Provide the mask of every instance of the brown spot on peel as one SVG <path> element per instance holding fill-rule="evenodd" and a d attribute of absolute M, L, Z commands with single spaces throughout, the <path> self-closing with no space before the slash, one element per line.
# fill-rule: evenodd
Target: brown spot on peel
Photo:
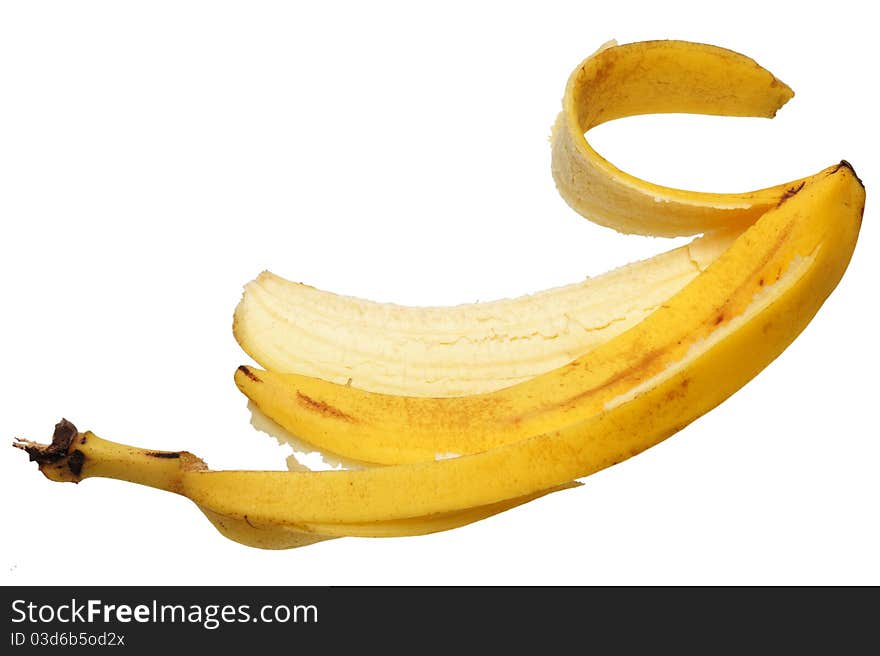
<path fill-rule="evenodd" d="M 789 199 L 795 195 L 803 189 L 805 185 L 805 181 L 801 181 L 798 185 L 793 186 L 787 189 L 782 196 L 777 204 L 777 208 L 783 204 Z"/>
<path fill-rule="evenodd" d="M 68 467 L 75 477 L 79 477 L 84 463 L 86 459 L 85 455 L 80 450 L 75 450 L 68 458 Z"/>
<path fill-rule="evenodd" d="M 242 373 L 246 377 L 254 382 L 259 383 L 263 381 L 258 377 L 254 373 L 249 367 L 243 365 L 238 367 L 238 371 Z"/>
<path fill-rule="evenodd" d="M 145 456 L 163 459 L 179 459 L 182 455 L 178 452 L 146 452 Z"/>
<path fill-rule="evenodd" d="M 314 399 L 298 391 L 297 392 L 297 400 L 301 406 L 325 416 L 331 417 L 352 423 L 356 423 L 356 419 L 342 411 L 322 401 Z"/>

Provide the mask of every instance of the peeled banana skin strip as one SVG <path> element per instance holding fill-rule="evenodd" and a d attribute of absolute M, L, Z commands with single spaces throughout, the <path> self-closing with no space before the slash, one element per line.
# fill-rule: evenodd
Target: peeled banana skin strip
<path fill-rule="evenodd" d="M 740 193 L 709 193 L 680 190 L 653 184 L 625 173 L 599 155 L 588 142 L 583 133 L 607 121 L 630 116 L 663 113 L 680 113 L 771 118 L 794 94 L 790 88 L 749 57 L 715 46 L 681 41 L 663 40 L 617 45 L 611 42 L 583 61 L 570 75 L 565 91 L 562 109 L 552 131 L 552 171 L 559 193 L 572 208 L 589 220 L 625 233 L 671 237 L 702 233 L 722 228 L 744 228 L 813 176 L 759 190 Z"/>
<path fill-rule="evenodd" d="M 416 535 L 463 525 L 533 499 L 628 458 L 664 440 L 728 398 L 778 356 L 807 325 L 842 278 L 858 238 L 865 201 L 864 187 L 848 163 L 842 162 L 805 179 L 746 194 L 699 194 L 654 186 L 616 171 L 573 137 L 599 121 L 649 111 L 692 111 L 769 116 L 791 95 L 789 90 L 749 59 L 712 46 L 672 41 L 603 48 L 574 72 L 564 107 L 553 136 L 553 173 L 563 198 L 589 218 L 623 231 L 681 235 L 732 229 L 730 241 L 703 269 L 632 326 L 592 346 L 586 355 L 509 387 L 470 396 L 437 398 L 378 393 L 295 374 L 240 367 L 235 381 L 262 411 L 303 438 L 359 460 L 391 464 L 348 472 L 213 471 L 189 452 L 157 452 L 113 442 L 61 422 L 50 445 L 18 441 L 48 479 L 75 483 L 94 476 L 121 479 L 177 493 L 192 500 L 225 537 L 260 548 L 291 548 L 341 536 Z M 649 106 L 652 90 L 685 97 Z M 593 111 L 579 106 L 606 97 Z M 733 85 L 742 98 L 724 96 Z M 683 79 L 687 71 L 693 76 L 689 91 Z M 435 448 L 463 450 L 438 454 Z M 718 80 L 722 72 L 736 83 Z"/>

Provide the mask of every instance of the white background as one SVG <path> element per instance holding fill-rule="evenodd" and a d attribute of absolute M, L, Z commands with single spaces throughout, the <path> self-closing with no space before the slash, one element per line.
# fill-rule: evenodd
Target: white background
<path fill-rule="evenodd" d="M 867 184 L 868 202 L 862 234 L 848 273 L 810 326 L 778 360 L 723 405 L 653 450 L 587 479 L 585 485 L 462 529 L 426 537 L 391 539 L 343 539 L 285 552 L 259 551 L 225 540 L 184 498 L 115 481 L 91 479 L 77 486 L 49 483 L 16 449 L 0 448 L 4 535 L 0 543 L 0 579 L 6 584 L 880 584 L 880 437 L 877 425 L 878 219 L 874 197 L 878 172 L 875 24 L 858 3 L 681 2 L 399 3 L 152 2 L 4 2 L 0 7 L 0 266 L 3 296 L 0 437 L 46 439 L 60 416 L 115 441 L 196 452 L 215 468 L 282 468 L 288 451 L 254 428 L 231 374 L 246 359 L 231 335 L 231 316 L 244 284 L 264 269 L 335 292 L 414 305 L 451 304 L 518 295 L 573 281 L 669 248 L 681 241 L 626 237 L 596 226 L 573 213 L 557 195 L 550 175 L 548 137 L 569 72 L 604 41 L 679 38 L 722 45 L 754 57 L 798 93 L 774 120 L 668 116 L 625 119 L 591 131 L 593 144 L 619 167 L 655 182 L 700 190 L 739 191 L 791 180 L 847 158 Z"/>

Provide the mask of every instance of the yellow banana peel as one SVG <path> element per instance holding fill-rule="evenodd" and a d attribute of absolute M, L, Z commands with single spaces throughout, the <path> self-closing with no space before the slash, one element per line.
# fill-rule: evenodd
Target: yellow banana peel
<path fill-rule="evenodd" d="M 565 427 L 602 412 L 608 405 L 679 362 L 690 350 L 730 324 L 748 308 L 754 297 L 777 278 L 766 274 L 736 291 L 714 288 L 716 312 L 707 320 L 705 304 L 710 297 L 705 283 L 744 241 L 755 240 L 747 230 L 707 269 L 640 322 L 568 364 L 514 386 L 486 394 L 447 398 L 425 398 L 373 393 L 296 374 L 284 374 L 242 366 L 235 374 L 236 383 L 264 414 L 295 435 L 323 449 L 356 460 L 381 464 L 413 463 L 485 451 Z M 748 258 L 760 258 L 760 249 L 752 245 L 740 257 L 743 270 L 753 265 Z M 788 213 L 792 199 L 761 218 Z M 670 307 L 679 302 L 691 310 L 670 315 Z M 825 171 L 826 177 L 842 170 L 839 164 Z"/>
<path fill-rule="evenodd" d="M 574 72 L 554 135 L 553 171 L 561 193 L 575 209 L 619 230 L 683 235 L 724 228 L 725 245 L 685 280 L 624 330 L 608 332 L 571 361 L 507 387 L 459 398 L 385 394 L 291 373 L 240 367 L 236 384 L 268 415 L 296 434 L 337 453 L 388 466 L 323 472 L 213 471 L 189 452 L 157 452 L 115 443 L 61 421 L 50 445 L 18 441 L 49 479 L 76 482 L 93 476 L 123 479 L 176 493 L 190 498 L 227 538 L 261 548 L 292 548 L 335 537 L 416 535 L 461 526 L 534 499 L 630 457 L 669 437 L 731 395 L 780 354 L 808 323 L 843 276 L 858 237 L 865 200 L 864 186 L 846 161 L 803 180 L 749 194 L 701 194 L 658 187 L 624 175 L 591 151 L 582 132 L 604 120 L 649 111 L 691 111 L 770 116 L 791 92 L 748 58 L 715 47 L 681 42 L 651 42 L 602 49 Z M 494 380 L 480 364 L 477 377 Z"/>
<path fill-rule="evenodd" d="M 740 194 L 693 192 L 656 185 L 623 172 L 599 155 L 583 137 L 588 130 L 613 119 L 645 114 L 680 113 L 771 118 L 794 95 L 791 89 L 752 59 L 718 46 L 671 40 L 659 40 L 620 45 L 609 43 L 580 64 L 568 78 L 562 108 L 552 132 L 552 172 L 560 194 L 573 209 L 592 221 L 628 233 L 670 237 L 701 233 L 723 228 L 744 228 L 808 178 Z"/>
<path fill-rule="evenodd" d="M 721 47 L 678 41 L 652 41 L 622 45 L 608 44 L 576 67 L 566 86 L 562 109 L 552 133 L 552 172 L 559 191 L 568 204 L 592 221 L 625 232 L 665 236 L 711 233 L 691 244 L 586 281 L 514 299 L 438 308 L 406 307 L 335 295 L 264 272 L 246 286 L 234 316 L 233 332 L 241 347 L 263 368 L 280 373 L 295 373 L 372 392 L 427 397 L 469 396 L 502 389 L 556 369 L 635 325 L 703 270 L 745 227 L 808 179 L 801 179 L 762 190 L 735 194 L 702 193 L 662 187 L 630 176 L 600 156 L 588 143 L 583 133 L 608 120 L 639 114 L 673 112 L 769 117 L 793 95 L 789 88 L 751 59 Z"/>

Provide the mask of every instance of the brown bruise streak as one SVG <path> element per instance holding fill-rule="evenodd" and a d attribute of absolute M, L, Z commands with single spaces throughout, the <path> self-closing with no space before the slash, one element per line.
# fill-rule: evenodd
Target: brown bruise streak
<path fill-rule="evenodd" d="M 648 353 L 632 366 L 611 376 L 600 384 L 538 411 L 512 418 L 512 423 L 518 423 L 528 417 L 554 408 L 571 407 L 591 396 L 624 381 L 633 379 L 641 380 L 657 373 L 656 366 L 658 361 L 663 362 L 676 347 L 680 348 L 683 343 L 680 339 L 676 344 L 670 343 Z M 719 306 L 702 324 L 710 332 L 726 319 L 739 314 L 739 308 L 732 307 L 736 304 L 742 304 L 742 296 L 754 279 L 759 277 L 790 235 L 793 225 L 791 221 L 780 231 L 774 244 L 744 281 L 732 292 L 726 302 Z M 689 344 L 707 332 L 705 329 L 693 331 Z M 758 285 L 763 286 L 763 276 Z"/>
<path fill-rule="evenodd" d="M 621 371 L 605 380 L 600 384 L 589 389 L 581 392 L 555 405 L 560 406 L 574 406 L 579 402 L 620 382 L 635 377 L 644 372 L 662 355 L 665 349 L 657 349 L 650 352 L 640 359 L 636 364 L 625 370 Z"/>
<path fill-rule="evenodd" d="M 299 391 L 296 391 L 297 400 L 301 406 L 311 411 L 317 412 L 322 415 L 334 418 L 351 423 L 357 423 L 356 419 L 350 415 L 322 401 L 314 399 L 306 395 Z"/>
<path fill-rule="evenodd" d="M 801 181 L 798 185 L 788 188 L 783 194 L 776 206 L 777 208 L 784 204 L 785 202 L 798 193 L 803 189 L 806 183 L 805 181 Z"/>
<path fill-rule="evenodd" d="M 243 365 L 238 367 L 238 371 L 242 373 L 246 377 L 254 382 L 259 383 L 263 381 L 258 377 L 254 373 L 249 367 Z"/>

